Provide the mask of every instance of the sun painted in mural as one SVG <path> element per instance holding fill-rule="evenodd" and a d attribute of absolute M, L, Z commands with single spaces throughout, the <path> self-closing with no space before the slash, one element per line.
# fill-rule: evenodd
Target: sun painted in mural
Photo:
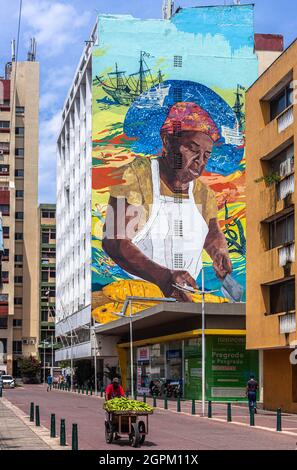
<path fill-rule="evenodd" d="M 164 58 L 148 50 L 139 50 L 130 54 L 126 64 L 119 60 L 106 66 L 107 50 L 98 48 L 93 75 L 93 127 L 92 210 L 92 306 L 94 319 L 103 323 L 117 318 L 115 313 L 120 312 L 127 295 L 150 297 L 174 297 L 180 301 L 201 302 L 202 272 L 208 302 L 239 302 L 245 299 L 245 205 L 244 196 L 245 174 L 245 144 L 244 85 L 238 84 L 232 89 L 209 87 L 199 81 L 174 78 Z M 154 303 L 132 303 L 134 313 Z M 174 56 L 174 67 L 180 66 L 181 56 Z M 191 74 L 199 77 L 199 72 Z"/>

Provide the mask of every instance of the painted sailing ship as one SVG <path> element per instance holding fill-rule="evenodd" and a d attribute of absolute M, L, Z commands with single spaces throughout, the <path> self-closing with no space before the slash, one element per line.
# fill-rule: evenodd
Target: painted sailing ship
<path fill-rule="evenodd" d="M 136 105 L 140 107 L 163 106 L 164 101 L 169 92 L 170 86 L 171 85 L 163 83 L 163 77 L 161 72 L 159 69 L 158 77 L 154 79 L 151 73 L 151 70 L 146 63 L 145 58 L 150 56 L 145 51 L 140 51 L 139 69 L 137 72 L 127 76 L 125 71 L 119 69 L 117 62 L 115 65 L 115 71 L 108 73 L 108 79 L 96 76 L 94 84 L 98 86 L 101 86 L 105 93 L 111 97 L 115 103 L 126 106 L 131 105 L 136 99 L 137 101 Z"/>
<path fill-rule="evenodd" d="M 235 103 L 232 109 L 233 109 L 236 117 L 236 120 L 234 128 L 230 128 L 226 126 L 222 126 L 222 135 L 225 139 L 225 143 L 233 145 L 240 147 L 244 145 L 244 134 L 243 134 L 245 122 L 245 118 L 243 110 L 244 105 L 242 101 L 243 95 L 240 91 L 246 89 L 240 85 L 237 85 L 237 90 L 235 94 L 236 96 Z"/>

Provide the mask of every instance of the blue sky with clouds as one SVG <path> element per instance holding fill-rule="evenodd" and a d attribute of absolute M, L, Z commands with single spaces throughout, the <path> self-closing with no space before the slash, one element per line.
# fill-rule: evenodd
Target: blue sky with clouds
<path fill-rule="evenodd" d="M 39 183 L 39 202 L 55 202 L 56 137 L 59 129 L 61 109 L 84 45 L 84 40 L 87 40 L 98 13 L 130 14 L 140 18 L 160 18 L 162 0 L 23 0 L 23 10 L 20 39 L 19 60 L 23 60 L 26 56 L 30 37 L 36 36 L 37 42 L 37 52 L 41 67 L 40 124 L 40 160 Z M 296 23 L 297 5 L 296 0 L 254 0 L 255 6 L 255 31 L 263 33 L 276 33 L 284 35 L 286 46 L 292 42 L 297 35 Z M 3 70 L 5 63 L 10 57 L 10 40 L 16 36 L 18 15 L 19 0 L 0 0 L 0 76 Z M 174 5 L 185 7 L 208 5 L 216 5 L 231 4 L 233 0 L 177 0 Z M 251 2 L 241 0 L 242 4 Z"/>

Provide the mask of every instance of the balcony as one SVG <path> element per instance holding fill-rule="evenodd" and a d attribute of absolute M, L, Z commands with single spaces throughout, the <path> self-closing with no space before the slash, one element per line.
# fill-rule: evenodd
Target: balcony
<path fill-rule="evenodd" d="M 279 266 L 282 267 L 286 266 L 287 263 L 290 263 L 295 262 L 295 243 L 292 243 L 288 245 L 280 248 L 279 249 Z"/>
<path fill-rule="evenodd" d="M 294 119 L 293 106 L 288 107 L 283 113 L 278 116 L 277 121 L 278 129 L 278 133 L 282 133 L 285 130 L 292 124 L 294 123 Z"/>
<path fill-rule="evenodd" d="M 279 316 L 279 322 L 280 334 L 286 334 L 296 332 L 296 313 L 294 312 L 292 313 L 288 313 L 284 315 Z"/>

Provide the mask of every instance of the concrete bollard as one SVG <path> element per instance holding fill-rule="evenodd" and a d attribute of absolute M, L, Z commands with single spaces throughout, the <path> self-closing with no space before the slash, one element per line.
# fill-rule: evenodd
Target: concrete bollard
<path fill-rule="evenodd" d="M 277 425 L 276 430 L 279 432 L 283 431 L 282 430 L 282 413 L 281 408 L 278 408 L 277 411 Z"/>
<path fill-rule="evenodd" d="M 156 407 L 157 406 L 156 395 L 153 395 L 153 407 Z"/>
<path fill-rule="evenodd" d="M 168 399 L 167 394 L 165 394 L 164 399 L 164 409 L 166 409 L 167 411 L 168 407 Z"/>
<path fill-rule="evenodd" d="M 194 415 L 196 414 L 195 399 L 192 399 L 192 407 L 191 414 Z"/>
<path fill-rule="evenodd" d="M 177 412 L 181 412 L 181 401 L 179 395 L 177 398 Z"/>
<path fill-rule="evenodd" d="M 56 436 L 56 423 L 55 414 L 51 414 L 51 421 L 50 432 L 50 436 L 51 438 L 55 438 Z"/>
<path fill-rule="evenodd" d="M 78 450 L 78 429 L 77 424 L 73 424 L 72 427 L 72 450 Z"/>
<path fill-rule="evenodd" d="M 39 405 L 36 405 L 35 412 L 35 422 L 36 426 L 38 426 L 39 428 L 40 424 L 40 414 Z"/>
<path fill-rule="evenodd" d="M 143 396 L 143 402 L 146 403 L 146 393 L 144 393 Z"/>
<path fill-rule="evenodd" d="M 60 426 L 60 445 L 62 446 L 66 446 L 66 434 L 65 419 L 61 419 Z"/>
<path fill-rule="evenodd" d="M 227 406 L 227 422 L 232 422 L 231 406 L 231 403 L 228 403 Z"/>
<path fill-rule="evenodd" d="M 251 408 L 250 411 L 250 426 L 255 426 L 255 412 L 253 408 Z"/>
<path fill-rule="evenodd" d="M 34 422 L 34 404 L 35 403 L 31 402 L 30 407 L 30 422 Z"/>
<path fill-rule="evenodd" d="M 212 418 L 212 402 L 210 401 L 208 401 L 208 418 Z"/>

